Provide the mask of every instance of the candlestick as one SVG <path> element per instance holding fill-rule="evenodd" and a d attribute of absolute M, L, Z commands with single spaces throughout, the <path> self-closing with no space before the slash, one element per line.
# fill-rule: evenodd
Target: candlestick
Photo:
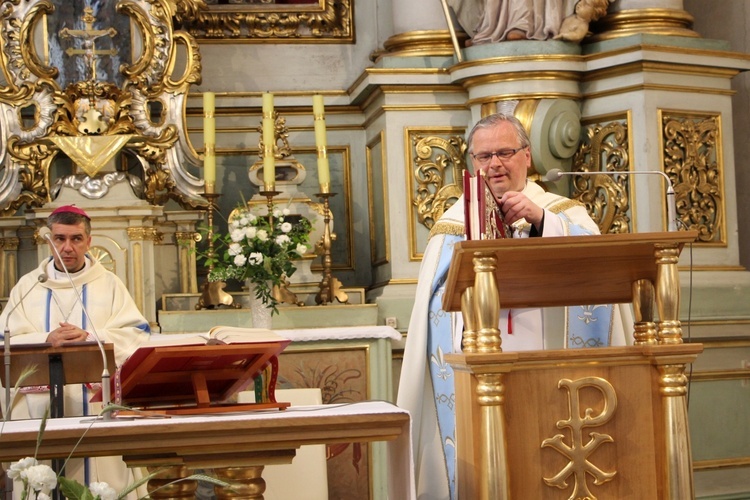
<path fill-rule="evenodd" d="M 340 281 L 331 274 L 332 259 L 331 254 L 331 248 L 332 242 L 336 239 L 336 235 L 332 233 L 330 227 L 331 217 L 330 204 L 329 199 L 336 193 L 322 192 L 315 195 L 323 200 L 324 208 L 324 233 L 320 241 L 315 245 L 320 250 L 315 252 L 322 255 L 323 277 L 319 285 L 319 291 L 316 295 L 315 299 L 317 304 L 322 305 L 326 305 L 332 302 L 335 297 L 339 302 L 344 303 L 348 302 L 348 295 L 342 290 L 343 286 Z"/>
<path fill-rule="evenodd" d="M 329 161 L 327 155 L 327 147 L 326 130 L 324 109 L 323 96 L 316 93 L 313 97 L 313 103 L 314 125 L 317 154 L 318 181 L 323 191 L 328 191 L 322 187 L 330 184 L 330 178 Z"/>
<path fill-rule="evenodd" d="M 203 123 L 204 145 L 204 173 L 205 191 L 208 193 L 213 193 L 215 189 L 216 171 L 215 148 L 215 94 L 212 92 L 203 92 L 203 104 L 204 116 Z"/>
<path fill-rule="evenodd" d="M 239 308 L 240 304 L 234 304 L 232 296 L 223 290 L 227 284 L 223 281 L 208 281 L 207 279 L 202 288 L 202 292 L 197 304 L 195 306 L 195 310 L 206 309 L 212 309 L 224 306 Z M 213 225 L 214 223 L 213 213 L 217 206 L 216 201 L 222 194 L 207 191 L 201 194 L 208 201 L 207 214 L 207 223 L 208 229 L 207 233 L 208 245 L 207 255 L 209 263 L 208 266 L 209 273 L 213 270 L 214 266 L 212 262 L 215 255 L 215 251 L 213 239 L 214 229 Z"/>
<path fill-rule="evenodd" d="M 262 122 L 263 144 L 264 148 L 263 155 L 263 171 L 264 191 L 275 191 L 275 152 L 274 152 L 276 140 L 275 133 L 275 127 L 273 94 L 269 93 L 263 93 L 262 100 Z"/>

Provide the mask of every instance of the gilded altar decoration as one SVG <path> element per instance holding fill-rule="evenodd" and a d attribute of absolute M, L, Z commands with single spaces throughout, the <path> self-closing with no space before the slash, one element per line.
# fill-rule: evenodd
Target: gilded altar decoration
<path fill-rule="evenodd" d="M 14 214 L 21 206 L 37 207 L 51 201 L 61 186 L 77 186 L 83 196 L 93 199 L 103 196 L 112 184 L 123 182 L 139 188 L 135 194 L 153 204 L 162 204 L 171 199 L 186 208 L 202 206 L 203 180 L 189 173 L 200 168 L 201 162 L 188 139 L 184 119 L 185 101 L 189 85 L 200 82 L 200 57 L 196 41 L 188 33 L 173 28 L 174 22 L 184 22 L 194 17 L 204 2 L 197 0 L 137 0 L 129 2 L 104 2 L 31 0 L 26 2 L 3 1 L 2 34 L 5 57 L 0 61 L 5 79 L 0 88 L 0 113 L 7 117 L 0 138 L 6 145 L 0 153 L 0 162 L 4 171 L 0 185 L 0 210 L 5 215 Z M 185 68 L 181 74 L 173 72 L 175 67 Z"/>
<path fill-rule="evenodd" d="M 585 377 L 577 380 L 561 379 L 558 384 L 558 388 L 564 388 L 568 394 L 568 405 L 570 412 L 568 419 L 558 421 L 556 425 L 560 429 L 569 428 L 570 443 L 565 443 L 566 435 L 558 434 L 541 442 L 543 447 L 551 447 L 570 460 L 553 478 L 543 478 L 547 485 L 561 489 L 568 488 L 568 479 L 572 476 L 574 481 L 571 499 L 586 499 L 596 500 L 596 496 L 590 490 L 587 481 L 587 475 L 592 477 L 595 485 L 600 485 L 613 479 L 617 472 L 606 472 L 597 467 L 591 456 L 602 444 L 615 442 L 608 434 L 586 430 L 604 425 L 614 417 L 617 407 L 617 397 L 614 387 L 607 381 L 599 377 Z M 601 409 L 597 411 L 593 407 L 581 408 L 584 404 L 580 392 L 586 388 L 594 388 L 600 393 L 602 400 Z"/>
<path fill-rule="evenodd" d="M 275 43 L 341 42 L 350 43 L 354 41 L 353 0 L 318 0 L 298 1 L 292 4 L 278 4 L 274 2 L 259 2 L 251 0 L 231 0 L 227 3 L 216 0 L 207 0 L 208 8 L 200 12 L 192 19 L 185 20 L 181 25 L 193 36 L 202 40 L 210 40 L 253 43 L 266 42 L 270 39 Z"/>
<path fill-rule="evenodd" d="M 630 189 L 629 176 L 624 175 L 608 175 L 574 176 L 571 191 L 571 198 L 583 203 L 602 233 L 631 233 L 630 202 Z M 628 144 L 628 120 L 613 120 L 606 123 L 596 123 L 585 126 L 585 133 L 577 151 L 573 158 L 573 171 L 597 172 L 602 171 L 614 172 L 630 170 L 631 165 Z"/>
<path fill-rule="evenodd" d="M 726 244 L 726 234 L 724 214 L 724 202 L 720 126 L 720 118 L 718 114 L 702 115 L 691 113 L 661 111 L 664 171 L 670 178 L 674 186 L 677 218 L 685 228 L 698 230 L 698 242 Z"/>
<path fill-rule="evenodd" d="M 409 136 L 412 148 L 409 152 L 411 157 L 409 163 L 413 171 L 413 176 L 416 182 L 412 195 L 411 204 L 416 207 L 418 222 L 422 224 L 429 229 L 456 200 L 462 193 L 462 172 L 466 169 L 465 158 L 466 144 L 461 136 L 453 136 L 446 138 L 434 135 L 424 135 L 420 133 L 415 133 Z"/>

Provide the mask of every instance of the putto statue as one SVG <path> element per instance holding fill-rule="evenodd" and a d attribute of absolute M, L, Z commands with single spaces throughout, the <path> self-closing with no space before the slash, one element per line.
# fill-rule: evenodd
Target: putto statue
<path fill-rule="evenodd" d="M 561 24 L 559 32 L 554 38 L 579 43 L 588 33 L 589 23 L 597 20 L 606 15 L 608 6 L 613 0 L 579 0 L 575 6 L 575 10 L 573 14 L 566 17 Z"/>

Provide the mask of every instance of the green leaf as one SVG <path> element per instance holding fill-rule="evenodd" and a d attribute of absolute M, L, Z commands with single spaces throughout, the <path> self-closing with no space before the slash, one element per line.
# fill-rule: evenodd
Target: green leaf
<path fill-rule="evenodd" d="M 95 498 L 87 487 L 74 480 L 59 476 L 58 481 L 61 493 L 69 500 L 95 500 Z"/>

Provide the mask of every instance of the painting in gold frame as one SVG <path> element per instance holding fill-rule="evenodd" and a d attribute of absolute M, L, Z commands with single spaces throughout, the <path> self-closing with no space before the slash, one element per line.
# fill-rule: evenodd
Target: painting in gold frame
<path fill-rule="evenodd" d="M 199 11 L 195 19 L 187 21 L 181 27 L 202 42 L 237 43 L 354 43 L 353 0 L 293 0 L 266 2 L 248 0 L 230 3 L 226 0 L 207 2 L 207 9 Z"/>

